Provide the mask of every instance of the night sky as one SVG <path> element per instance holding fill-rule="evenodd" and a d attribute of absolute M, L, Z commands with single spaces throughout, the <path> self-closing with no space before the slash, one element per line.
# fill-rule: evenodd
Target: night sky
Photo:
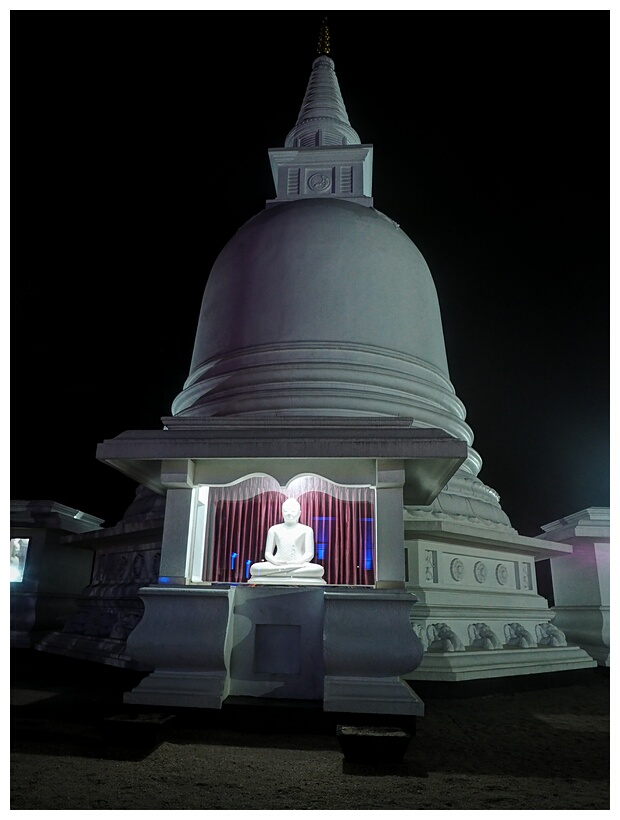
<path fill-rule="evenodd" d="M 11 17 L 11 499 L 52 499 L 115 524 L 134 497 L 136 483 L 95 459 L 96 444 L 131 429 L 159 429 L 188 374 L 202 293 L 214 259 L 236 230 L 274 195 L 266 149 L 280 146 L 295 123 L 311 70 L 322 15 L 322 11 L 134 12 L 12 12 Z M 480 478 L 499 492 L 502 506 L 522 535 L 538 535 L 541 525 L 584 508 L 609 505 L 609 13 L 605 11 L 328 12 L 334 62 L 351 123 L 365 143 L 374 143 L 374 205 L 402 227 L 427 259 L 439 295 L 451 381 L 464 404 L 483 463 Z"/>

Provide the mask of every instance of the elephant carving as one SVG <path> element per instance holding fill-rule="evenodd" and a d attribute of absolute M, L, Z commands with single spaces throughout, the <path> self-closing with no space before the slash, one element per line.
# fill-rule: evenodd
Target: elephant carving
<path fill-rule="evenodd" d="M 536 631 L 538 646 L 549 647 L 556 647 L 567 646 L 565 634 L 551 623 L 543 623 L 536 626 Z"/>
<path fill-rule="evenodd" d="M 474 623 L 469 625 L 468 630 L 468 635 L 470 644 L 473 648 L 485 650 L 490 650 L 503 649 L 502 644 L 497 636 L 486 623 Z"/>
<path fill-rule="evenodd" d="M 508 646 L 520 648 L 531 648 L 536 647 L 536 642 L 531 633 L 527 630 L 518 622 L 506 624 L 504 627 L 505 641 Z"/>
<path fill-rule="evenodd" d="M 454 631 L 445 623 L 430 624 L 427 628 L 428 649 L 446 652 L 464 651 L 465 647 Z"/>

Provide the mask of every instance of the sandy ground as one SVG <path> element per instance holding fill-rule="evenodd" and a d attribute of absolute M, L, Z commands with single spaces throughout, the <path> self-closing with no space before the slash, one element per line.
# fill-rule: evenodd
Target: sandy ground
<path fill-rule="evenodd" d="M 22 650 L 11 655 L 11 810 L 306 810 L 412 810 L 416 809 L 553 810 L 609 810 L 609 674 L 597 669 L 576 683 L 560 685 L 529 682 L 527 689 L 469 697 L 435 697 L 425 692 L 426 715 L 416 721 L 416 732 L 401 763 L 390 763 L 376 759 L 361 764 L 345 760 L 336 735 L 336 720 L 317 709 L 268 709 L 236 705 L 216 713 L 202 710 L 139 710 L 122 705 L 122 692 L 137 684 L 136 673 Z M 162 726 L 158 742 L 141 747 L 105 733 L 112 716 L 130 714 L 153 726 L 154 715 L 176 716 Z"/>

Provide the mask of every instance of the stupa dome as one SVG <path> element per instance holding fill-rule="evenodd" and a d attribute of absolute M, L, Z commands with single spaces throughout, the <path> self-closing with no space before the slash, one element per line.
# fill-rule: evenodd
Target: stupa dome
<path fill-rule="evenodd" d="M 338 199 L 311 198 L 275 206 L 250 219 L 223 248 L 208 278 L 200 314 L 189 378 L 173 406 L 173 415 L 188 416 L 342 415 L 347 416 L 412 416 L 420 426 L 439 427 L 471 444 L 472 432 L 464 422 L 465 410 L 450 384 L 437 294 L 428 266 L 416 246 L 392 220 L 372 208 Z"/>

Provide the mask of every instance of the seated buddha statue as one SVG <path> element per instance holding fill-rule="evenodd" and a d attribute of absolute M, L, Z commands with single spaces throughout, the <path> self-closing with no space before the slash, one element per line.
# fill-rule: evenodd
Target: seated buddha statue
<path fill-rule="evenodd" d="M 282 506 L 283 523 L 272 526 L 267 533 L 264 561 L 253 564 L 250 568 L 249 584 L 326 584 L 323 579 L 324 569 L 321 565 L 311 563 L 314 556 L 314 536 L 312 528 L 299 523 L 301 511 L 299 503 L 294 498 L 288 498 Z"/>

